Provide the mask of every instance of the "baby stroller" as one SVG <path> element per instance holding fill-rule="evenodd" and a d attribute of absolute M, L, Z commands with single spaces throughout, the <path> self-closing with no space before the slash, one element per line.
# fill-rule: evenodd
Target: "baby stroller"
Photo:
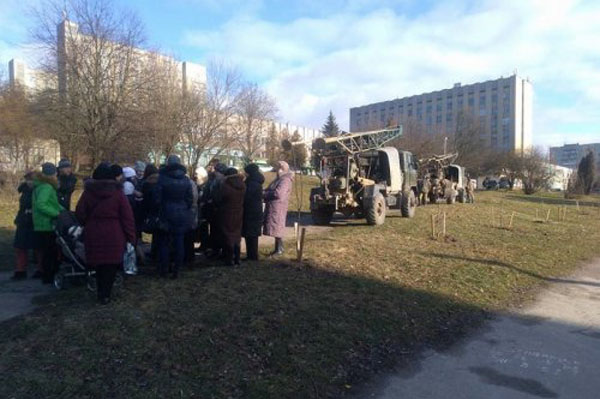
<path fill-rule="evenodd" d="M 89 291 L 95 292 L 97 288 L 96 284 L 95 271 L 87 268 L 85 261 L 85 249 L 83 241 L 83 228 L 79 223 L 73 212 L 65 211 L 58 216 L 55 227 L 55 231 L 58 244 L 62 254 L 62 261 L 54 278 L 54 285 L 56 289 L 60 290 L 68 288 L 74 282 L 85 282 Z M 122 285 L 123 279 L 123 274 L 119 271 L 116 276 L 114 285 L 118 286 Z"/>

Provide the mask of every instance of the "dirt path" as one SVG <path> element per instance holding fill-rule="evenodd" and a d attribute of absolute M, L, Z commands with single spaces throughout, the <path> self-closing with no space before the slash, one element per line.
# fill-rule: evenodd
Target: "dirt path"
<path fill-rule="evenodd" d="M 587 265 L 568 279 L 558 279 L 538 296 L 537 300 L 523 310 L 498 317 L 477 333 L 445 352 L 429 352 L 409 367 L 372 384 L 360 397 L 388 399 L 395 398 L 487 398 L 494 399 L 557 398 L 568 399 L 600 397 L 600 282 L 600 259 Z"/>
<path fill-rule="evenodd" d="M 0 272 L 0 322 L 25 313 L 32 311 L 35 307 L 32 301 L 34 297 L 47 294 L 53 292 L 54 288 L 49 285 L 42 285 L 41 280 L 26 279 L 28 280 L 15 281 L 9 280 L 13 272 Z"/>

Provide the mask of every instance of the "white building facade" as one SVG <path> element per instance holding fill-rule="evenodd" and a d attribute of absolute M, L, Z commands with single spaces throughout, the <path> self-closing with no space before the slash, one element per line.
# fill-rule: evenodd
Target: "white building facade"
<path fill-rule="evenodd" d="M 466 115 L 473 119 L 480 131 L 480 139 L 493 149 L 503 150 L 522 151 L 532 147 L 532 110 L 533 86 L 529 80 L 514 75 L 509 77 L 466 85 L 455 84 L 453 88 L 356 107 L 350 109 L 350 132 L 365 131 L 384 128 L 393 125 L 413 122 L 419 125 L 422 134 L 438 133 L 450 136 L 456 133 L 460 129 L 459 118 Z"/>

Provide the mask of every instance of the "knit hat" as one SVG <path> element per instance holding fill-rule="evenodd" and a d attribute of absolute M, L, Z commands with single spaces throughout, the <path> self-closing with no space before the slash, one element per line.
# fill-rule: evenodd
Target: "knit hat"
<path fill-rule="evenodd" d="M 126 179 L 136 176 L 136 173 L 134 169 L 130 167 L 126 167 L 122 169 L 123 175 Z"/>
<path fill-rule="evenodd" d="M 56 175 L 57 171 L 57 170 L 54 164 L 49 162 L 45 162 L 47 163 L 42 164 L 41 170 L 42 168 L 42 173 L 47 176 L 52 176 Z"/>
<path fill-rule="evenodd" d="M 60 160 L 58 164 L 58 168 L 59 170 L 65 168 L 70 168 L 72 165 L 70 161 L 68 159 L 64 158 Z"/>
<path fill-rule="evenodd" d="M 111 166 L 107 163 L 106 162 L 102 162 L 97 166 L 92 175 L 93 180 L 109 180 L 114 178 L 113 173 Z"/>
<path fill-rule="evenodd" d="M 137 172 L 144 172 L 146 167 L 146 166 L 145 162 L 141 161 L 136 161 L 134 164 L 134 170 Z"/>
<path fill-rule="evenodd" d="M 259 169 L 258 165 L 254 163 L 251 163 L 245 166 L 244 170 L 248 175 L 252 175 L 258 173 L 259 173 Z"/>
<path fill-rule="evenodd" d="M 169 155 L 167 159 L 167 164 L 168 166 L 177 165 L 181 165 L 181 161 L 180 157 L 174 154 L 170 155 Z"/>
<path fill-rule="evenodd" d="M 235 168 L 231 167 L 226 170 L 224 174 L 226 176 L 230 176 L 238 174 L 238 170 Z"/>
<path fill-rule="evenodd" d="M 114 164 L 110 166 L 110 167 L 112 174 L 112 178 L 115 179 L 123 174 L 123 170 L 121 166 L 117 164 Z"/>
<path fill-rule="evenodd" d="M 223 164 L 224 163 L 220 163 L 215 166 L 215 171 L 224 175 L 226 172 L 228 168 L 227 165 Z"/>

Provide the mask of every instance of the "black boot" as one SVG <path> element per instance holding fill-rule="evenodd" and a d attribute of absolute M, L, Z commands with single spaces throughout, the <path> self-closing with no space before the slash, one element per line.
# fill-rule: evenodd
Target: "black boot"
<path fill-rule="evenodd" d="M 275 247 L 274 251 L 270 254 L 271 257 L 275 257 L 282 256 L 284 252 L 283 238 L 275 238 Z"/>

